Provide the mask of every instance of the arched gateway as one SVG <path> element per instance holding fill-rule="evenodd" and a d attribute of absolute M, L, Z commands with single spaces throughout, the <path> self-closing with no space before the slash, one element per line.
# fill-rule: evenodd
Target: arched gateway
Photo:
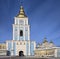
<path fill-rule="evenodd" d="M 23 51 L 19 51 L 19 56 L 24 56 L 24 52 Z"/>
<path fill-rule="evenodd" d="M 21 6 L 20 9 L 19 14 L 18 12 L 17 16 L 14 17 L 13 31 L 13 40 L 7 40 L 6 42 L 7 50 L 9 51 L 12 50 L 13 48 L 13 52 L 11 51 L 10 54 L 12 56 L 17 56 L 17 55 L 21 56 L 22 55 L 23 57 L 23 51 L 26 57 L 27 55 L 31 56 L 29 55 L 34 55 L 34 51 L 36 46 L 36 42 L 35 41 L 31 41 L 30 38 L 30 25 L 28 21 L 28 18 L 25 14 L 25 12 L 23 6 Z M 21 50 L 21 51 L 20 52 L 20 50 Z M 8 52 L 8 54 L 9 54 L 9 53 Z"/>

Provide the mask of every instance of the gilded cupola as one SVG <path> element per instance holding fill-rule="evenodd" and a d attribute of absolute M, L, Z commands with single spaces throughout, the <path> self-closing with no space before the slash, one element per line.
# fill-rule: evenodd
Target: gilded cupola
<path fill-rule="evenodd" d="M 21 6 L 20 9 L 19 13 L 16 17 L 20 18 L 24 18 L 27 17 L 25 14 L 23 6 Z"/>
<path fill-rule="evenodd" d="M 45 36 L 43 43 L 48 42 L 46 37 Z"/>

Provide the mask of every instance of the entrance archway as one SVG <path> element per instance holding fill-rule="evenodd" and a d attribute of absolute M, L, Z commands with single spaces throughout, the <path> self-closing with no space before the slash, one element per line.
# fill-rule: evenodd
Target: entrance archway
<path fill-rule="evenodd" d="M 19 56 L 24 56 L 24 52 L 23 51 L 19 51 Z"/>
<path fill-rule="evenodd" d="M 7 51 L 7 56 L 10 56 L 11 55 L 10 51 Z"/>

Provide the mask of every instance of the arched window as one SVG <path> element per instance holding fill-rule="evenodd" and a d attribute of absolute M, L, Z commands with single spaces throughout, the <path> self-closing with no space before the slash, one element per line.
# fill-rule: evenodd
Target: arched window
<path fill-rule="evenodd" d="M 23 32 L 24 31 L 20 30 L 20 36 L 23 36 Z"/>

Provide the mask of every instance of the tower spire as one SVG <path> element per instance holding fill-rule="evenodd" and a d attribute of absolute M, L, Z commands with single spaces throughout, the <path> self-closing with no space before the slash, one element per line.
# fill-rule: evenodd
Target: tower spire
<path fill-rule="evenodd" d="M 21 1 L 20 11 L 19 12 L 17 16 L 17 17 L 22 18 L 28 17 L 25 15 L 24 9 L 22 3 L 23 5 L 23 1 Z"/>
<path fill-rule="evenodd" d="M 44 37 L 44 39 L 43 43 L 48 42 L 46 37 Z"/>

